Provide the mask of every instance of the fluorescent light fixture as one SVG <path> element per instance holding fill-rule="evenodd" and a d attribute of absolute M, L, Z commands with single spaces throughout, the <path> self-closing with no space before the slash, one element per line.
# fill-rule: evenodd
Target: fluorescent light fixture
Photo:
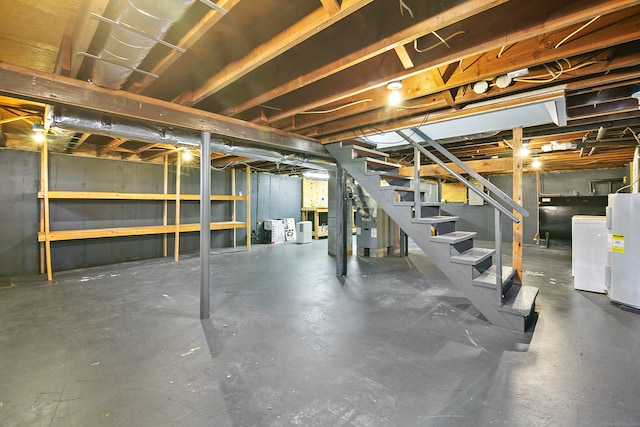
<path fill-rule="evenodd" d="M 303 171 L 303 175 L 304 177 L 309 179 L 326 180 L 330 177 L 329 176 L 328 172 L 324 171 Z"/>

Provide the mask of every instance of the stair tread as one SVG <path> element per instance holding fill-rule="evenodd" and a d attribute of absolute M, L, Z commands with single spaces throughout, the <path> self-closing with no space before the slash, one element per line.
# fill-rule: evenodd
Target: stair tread
<path fill-rule="evenodd" d="M 442 206 L 442 202 L 428 202 L 421 201 L 423 202 L 419 202 L 419 206 L 428 206 L 437 207 Z M 414 206 L 416 202 L 412 201 L 397 201 L 393 203 L 398 206 Z"/>
<path fill-rule="evenodd" d="M 386 180 L 397 181 L 408 181 L 413 179 L 413 177 L 402 175 L 394 174 L 389 172 L 383 171 L 369 171 L 364 174 L 369 175 L 377 175 L 381 178 Z"/>
<path fill-rule="evenodd" d="M 496 267 L 497 266 L 493 265 L 485 271 L 479 276 L 474 279 L 473 282 L 474 285 L 486 287 L 494 289 L 496 288 Z M 502 266 L 502 282 L 504 283 L 512 278 L 515 273 L 515 269 L 510 266 Z"/>
<path fill-rule="evenodd" d="M 461 242 L 467 240 L 476 236 L 478 232 L 460 231 L 456 231 L 448 233 L 431 237 L 431 241 L 436 242 L 448 243 L 453 244 Z"/>
<path fill-rule="evenodd" d="M 393 169 L 402 167 L 402 165 L 396 163 L 390 162 L 368 157 L 363 157 L 365 160 L 368 166 L 375 167 Z"/>
<path fill-rule="evenodd" d="M 389 156 L 389 154 L 372 149 L 359 146 L 353 145 L 343 148 L 350 149 L 354 153 L 360 154 L 364 154 L 364 156 L 358 155 L 352 157 L 367 157 L 382 158 L 387 159 Z"/>
<path fill-rule="evenodd" d="M 539 289 L 535 287 L 529 286 L 513 285 L 507 292 L 503 300 L 503 304 L 499 309 L 503 311 L 519 314 L 526 316 L 530 314 L 534 305 Z"/>
<path fill-rule="evenodd" d="M 351 140 L 343 140 L 341 144 L 343 145 L 340 145 L 344 147 L 347 146 L 354 146 L 368 148 L 374 150 L 377 148 L 377 145 L 368 142 L 350 139 Z"/>
<path fill-rule="evenodd" d="M 413 192 L 414 190 L 413 188 L 401 186 L 399 185 L 383 185 L 379 187 L 381 188 L 380 189 L 386 190 L 390 190 L 408 192 Z"/>
<path fill-rule="evenodd" d="M 414 223 L 424 223 L 429 224 L 440 223 L 445 222 L 456 221 L 460 218 L 457 216 L 443 216 L 437 215 L 439 216 L 433 216 L 421 218 L 413 218 L 411 221 Z M 412 202 L 395 202 L 398 203 L 414 203 Z"/>
<path fill-rule="evenodd" d="M 474 247 L 458 255 L 451 256 L 451 261 L 456 263 L 470 265 L 475 265 L 486 259 L 494 254 L 495 250 L 491 249 L 481 248 Z"/>

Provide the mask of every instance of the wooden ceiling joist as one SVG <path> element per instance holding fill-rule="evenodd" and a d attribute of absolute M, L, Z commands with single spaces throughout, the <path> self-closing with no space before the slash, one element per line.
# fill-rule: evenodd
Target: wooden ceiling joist
<path fill-rule="evenodd" d="M 125 92 L 100 88 L 86 82 L 3 63 L 0 63 L 0 93 L 57 105 L 66 105 L 93 111 L 98 111 L 113 115 L 127 117 L 131 119 L 175 126 L 202 132 L 209 132 L 217 136 L 258 143 L 275 148 L 325 157 L 329 156 L 325 149 L 314 140 L 274 129 L 256 125 L 223 116 Z"/>

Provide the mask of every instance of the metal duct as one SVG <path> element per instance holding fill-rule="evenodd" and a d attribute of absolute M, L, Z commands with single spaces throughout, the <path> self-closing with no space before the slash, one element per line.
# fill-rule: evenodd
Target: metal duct
<path fill-rule="evenodd" d="M 91 82 L 100 86 L 119 90 L 133 72 L 133 68 L 137 68 L 150 51 L 169 29 L 174 22 L 178 19 L 195 0 L 120 0 L 115 8 L 113 20 L 123 25 L 112 25 L 104 46 L 97 56 L 104 60 L 96 60 L 91 75 Z M 145 33 L 148 37 L 127 30 L 124 25 Z"/>
<path fill-rule="evenodd" d="M 184 129 L 172 128 L 129 120 L 104 116 L 100 113 L 72 111 L 65 109 L 54 108 L 52 116 L 52 127 L 78 132 L 123 138 L 152 143 L 162 143 L 176 145 L 200 146 L 200 133 Z M 211 140 L 211 151 L 232 155 L 314 169 L 325 170 L 335 168 L 335 164 L 323 159 L 312 159 L 305 155 L 294 153 L 283 153 L 273 150 L 241 145 L 234 145 L 218 140 Z"/>

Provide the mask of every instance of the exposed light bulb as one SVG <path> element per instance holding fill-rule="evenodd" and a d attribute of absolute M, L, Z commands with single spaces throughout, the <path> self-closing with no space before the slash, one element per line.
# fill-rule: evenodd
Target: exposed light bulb
<path fill-rule="evenodd" d="M 526 147 L 522 147 L 518 153 L 520 157 L 526 157 L 530 154 L 530 150 Z"/>
<path fill-rule="evenodd" d="M 182 153 L 182 158 L 184 161 L 188 161 L 192 160 L 193 156 L 193 155 L 190 150 L 184 150 Z"/>
<path fill-rule="evenodd" d="M 46 133 L 44 132 L 35 132 L 33 135 L 33 140 L 37 143 L 42 143 L 45 141 L 46 137 Z"/>
<path fill-rule="evenodd" d="M 542 162 L 537 158 L 535 158 L 532 163 L 532 167 L 536 169 L 540 168 L 542 166 Z"/>
<path fill-rule="evenodd" d="M 400 104 L 402 100 L 402 96 L 398 90 L 392 90 L 390 94 L 389 95 L 388 101 L 389 105 L 394 106 L 396 106 Z"/>

